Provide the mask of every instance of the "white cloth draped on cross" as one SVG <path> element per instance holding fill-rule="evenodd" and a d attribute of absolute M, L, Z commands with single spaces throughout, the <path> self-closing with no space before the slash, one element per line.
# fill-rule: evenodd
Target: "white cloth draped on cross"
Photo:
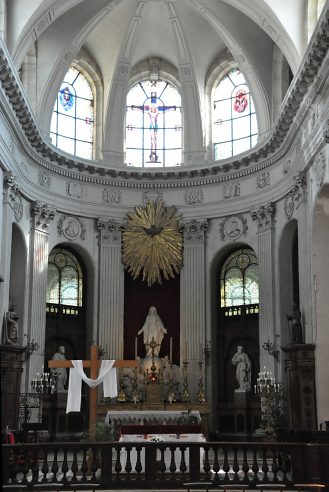
<path fill-rule="evenodd" d="M 118 395 L 117 386 L 116 369 L 113 367 L 115 360 L 102 360 L 99 374 L 97 379 L 91 379 L 86 376 L 83 369 L 83 364 L 82 360 L 72 360 L 73 367 L 70 368 L 70 372 L 66 413 L 73 412 L 79 412 L 81 408 L 81 390 L 82 380 L 86 382 L 90 388 L 94 388 L 103 382 L 103 389 L 104 397 L 114 397 Z"/>

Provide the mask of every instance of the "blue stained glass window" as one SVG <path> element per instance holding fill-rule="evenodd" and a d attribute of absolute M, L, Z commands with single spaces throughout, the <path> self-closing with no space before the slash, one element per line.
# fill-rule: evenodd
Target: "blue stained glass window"
<path fill-rule="evenodd" d="M 90 85 L 84 76 L 76 69 L 72 67 L 68 70 L 60 89 L 55 104 L 51 122 L 51 129 L 50 133 L 53 144 L 59 148 L 71 154 L 88 159 L 93 158 L 93 136 L 94 126 L 93 103 L 93 94 Z"/>
<path fill-rule="evenodd" d="M 49 255 L 48 266 L 47 299 L 47 303 L 55 304 L 59 304 L 71 306 L 82 306 L 83 275 L 81 267 L 76 257 L 68 250 L 61 248 L 54 248 Z"/>
<path fill-rule="evenodd" d="M 222 268 L 221 273 L 220 287 L 221 307 L 239 306 L 244 305 L 259 304 L 258 270 L 257 259 L 253 251 L 249 249 L 242 249 L 235 252 L 227 258 Z"/>
<path fill-rule="evenodd" d="M 216 160 L 225 159 L 246 151 L 253 147 L 257 142 L 258 130 L 256 113 L 253 101 L 243 75 L 239 70 L 234 69 L 225 76 L 220 82 L 214 92 L 213 109 L 213 136 L 214 158 Z"/>
<path fill-rule="evenodd" d="M 177 166 L 181 164 L 182 158 L 182 129 L 181 98 L 179 93 L 170 83 L 160 80 L 155 81 L 144 80 L 132 87 L 127 96 L 126 115 L 125 160 L 128 165 L 144 167 L 154 167 Z"/>

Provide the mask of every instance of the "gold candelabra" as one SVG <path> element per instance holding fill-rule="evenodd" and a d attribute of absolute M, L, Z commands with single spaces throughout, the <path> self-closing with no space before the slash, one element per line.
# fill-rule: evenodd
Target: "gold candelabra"
<path fill-rule="evenodd" d="M 201 361 L 198 362 L 199 368 L 199 380 L 198 387 L 199 387 L 197 395 L 198 401 L 200 403 L 206 403 L 206 393 L 204 388 L 203 379 L 203 372 L 202 370 L 203 366 L 203 362 Z"/>
<path fill-rule="evenodd" d="M 189 390 L 187 373 L 188 361 L 186 361 L 186 360 L 182 362 L 183 366 L 183 381 L 182 400 L 185 404 L 186 403 L 190 402 L 190 394 Z"/>

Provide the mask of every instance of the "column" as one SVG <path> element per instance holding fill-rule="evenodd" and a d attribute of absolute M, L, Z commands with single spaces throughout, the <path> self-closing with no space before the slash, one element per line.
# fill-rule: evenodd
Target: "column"
<path fill-rule="evenodd" d="M 121 238 L 122 224 L 112 219 L 104 219 L 98 218 L 97 225 L 99 232 L 99 303 L 98 310 L 99 314 L 98 333 L 98 344 L 106 350 L 107 357 L 112 358 L 119 358 L 123 357 L 123 321 L 124 299 L 124 270 L 121 261 Z"/>
<path fill-rule="evenodd" d="M 30 309 L 29 322 L 30 330 L 28 338 L 29 343 L 33 340 L 38 344 L 39 348 L 31 358 L 30 376 L 32 377 L 36 372 L 40 372 L 43 362 L 45 339 L 46 313 L 47 277 L 48 269 L 49 246 L 48 242 L 49 236 L 48 228 L 55 215 L 55 210 L 48 208 L 48 205 L 38 202 L 33 202 L 31 206 L 32 225 L 31 236 L 31 256 L 30 295 Z"/>
<path fill-rule="evenodd" d="M 275 359 L 262 349 L 263 343 L 269 340 L 275 344 L 276 343 L 275 320 L 275 286 L 274 263 L 275 252 L 274 249 L 274 227 L 275 203 L 270 203 L 250 210 L 251 217 L 256 222 L 258 230 L 258 264 L 259 286 L 259 332 L 260 354 L 260 368 L 264 366 L 274 374 L 274 367 Z"/>
<path fill-rule="evenodd" d="M 205 240 L 208 223 L 205 218 L 204 220 L 192 220 L 183 224 L 184 240 L 184 265 L 181 271 L 180 284 L 181 295 L 180 306 L 180 328 L 181 336 L 180 340 L 181 359 L 200 361 L 201 351 L 205 344 L 205 329 L 206 325 L 205 314 Z"/>

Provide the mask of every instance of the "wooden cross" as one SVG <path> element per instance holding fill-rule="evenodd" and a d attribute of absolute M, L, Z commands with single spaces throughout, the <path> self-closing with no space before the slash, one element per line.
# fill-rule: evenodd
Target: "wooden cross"
<path fill-rule="evenodd" d="M 97 379 L 99 369 L 101 365 L 101 360 L 99 360 L 98 348 L 96 345 L 92 345 L 90 349 L 90 360 L 83 360 L 83 368 L 90 368 L 90 379 Z M 90 397 L 89 420 L 89 432 L 92 436 L 94 434 L 97 417 L 97 388 L 90 388 Z M 48 360 L 48 368 L 69 368 L 73 367 L 72 360 Z M 113 367 L 139 367 L 139 362 L 136 360 L 115 360 Z"/>

